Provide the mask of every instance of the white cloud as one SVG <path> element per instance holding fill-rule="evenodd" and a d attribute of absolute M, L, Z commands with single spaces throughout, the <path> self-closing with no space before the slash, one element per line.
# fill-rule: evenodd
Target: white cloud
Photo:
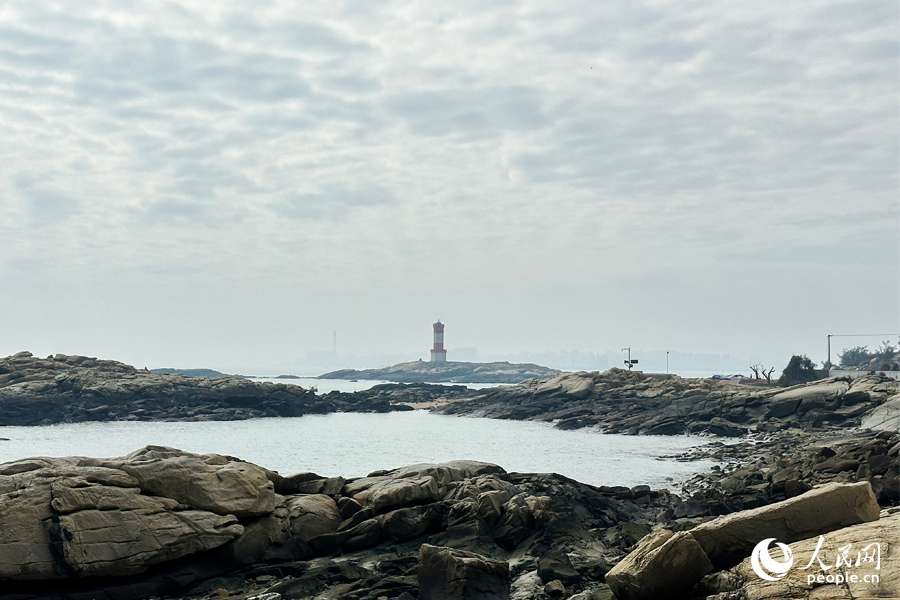
<path fill-rule="evenodd" d="M 0 17 L 0 274 L 15 282 L 0 297 L 11 308 L 33 301 L 77 320 L 97 289 L 110 307 L 151 303 L 120 288 L 193 289 L 195 296 L 220 300 L 160 304 L 177 321 L 244 318 L 228 297 L 265 293 L 279 310 L 300 303 L 316 336 L 339 327 L 330 308 L 340 304 L 360 321 L 383 320 L 391 309 L 410 331 L 428 316 L 408 307 L 414 301 L 472 323 L 494 313 L 499 331 L 522 319 L 547 319 L 542 337 L 503 337 L 498 330 L 461 345 L 540 349 L 568 343 L 615 349 L 618 337 L 640 329 L 650 345 L 666 324 L 616 321 L 620 305 L 606 284 L 613 281 L 629 294 L 657 294 L 652 282 L 662 271 L 668 274 L 660 289 L 679 296 L 708 276 L 720 282 L 693 300 L 742 313 L 745 296 L 773 310 L 771 285 L 801 288 L 779 294 L 786 306 L 807 298 L 820 327 L 897 326 L 899 95 L 896 3 L 770 2 L 736 5 L 709 1 L 630 3 L 463 2 L 448 6 L 411 3 L 255 3 L 253 8 L 221 2 L 118 3 L 98 1 L 69 6 L 7 1 Z M 867 272 L 880 296 L 864 319 L 824 285 L 793 282 L 800 272 L 844 282 Z M 782 354 L 818 330 L 787 332 L 766 325 L 747 352 Z M 5 351 L 56 339 L 52 326 L 15 327 Z M 84 342 L 107 337 L 111 354 L 143 352 L 132 338 L 86 326 Z M 699 323 L 682 343 L 701 352 L 721 334 L 717 325 Z M 720 344 L 734 355 L 743 353 L 739 335 Z M 754 286 L 729 274 L 768 273 Z M 212 352 L 199 340 L 186 346 L 197 355 Z M 66 309 L 54 296 L 83 298 Z M 265 343 L 294 348 L 288 337 Z M 374 333 L 361 344 L 382 343 Z M 547 312 L 556 301 L 569 309 Z M 397 350 L 410 342 L 398 335 Z"/>

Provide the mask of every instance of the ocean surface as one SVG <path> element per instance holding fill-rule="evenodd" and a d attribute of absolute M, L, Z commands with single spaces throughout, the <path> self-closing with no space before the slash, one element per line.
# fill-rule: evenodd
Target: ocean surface
<path fill-rule="evenodd" d="M 332 391 L 351 392 L 366 390 L 380 384 L 396 384 L 396 382 L 377 380 L 320 379 L 313 377 L 281 378 L 277 377 L 248 377 L 249 380 L 257 382 L 270 382 L 301 386 L 305 389 L 314 389 L 319 394 L 324 394 Z M 484 389 L 509 384 L 483 383 L 453 383 L 441 382 L 434 385 L 462 385 L 470 389 Z"/>
<path fill-rule="evenodd" d="M 711 440 L 695 436 L 631 436 L 602 434 L 595 431 L 561 431 L 545 423 L 438 415 L 423 410 L 382 414 L 343 413 L 297 417 L 210 422 L 98 422 L 29 427 L 0 427 L 0 456 L 0 463 L 31 456 L 74 456 L 119 457 L 146 445 L 166 445 L 197 453 L 216 453 L 235 456 L 287 475 L 308 470 L 324 476 L 360 477 L 378 469 L 389 469 L 416 463 L 436 463 L 462 458 L 497 463 L 510 472 L 555 472 L 592 485 L 646 485 L 675 489 L 675 484 L 715 464 L 708 461 L 680 462 L 668 457 Z"/>

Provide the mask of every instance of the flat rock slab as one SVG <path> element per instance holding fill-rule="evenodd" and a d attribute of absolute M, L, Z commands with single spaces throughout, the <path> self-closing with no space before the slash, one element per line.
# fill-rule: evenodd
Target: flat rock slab
<path fill-rule="evenodd" d="M 738 597 L 748 600 L 816 599 L 825 598 L 842 600 L 876 598 L 900 598 L 900 514 L 893 514 L 879 520 L 841 529 L 824 535 L 820 547 L 818 536 L 789 544 L 793 558 L 792 567 L 778 581 L 767 581 L 756 573 L 749 558 L 716 579 L 722 583 L 715 591 L 727 597 Z M 770 550 L 771 557 L 778 561 L 784 560 L 780 550 Z M 839 556 L 850 560 L 850 566 L 843 560 L 840 567 L 836 566 Z M 867 557 L 875 559 L 868 562 Z"/>
<path fill-rule="evenodd" d="M 878 519 L 880 510 L 870 484 L 866 481 L 852 484 L 829 483 L 787 500 L 758 508 L 727 515 L 697 526 L 690 532 L 712 562 L 719 569 L 733 566 L 748 556 L 759 541 L 768 538 L 774 538 L 783 543 L 789 543 L 849 526 Z"/>
<path fill-rule="evenodd" d="M 900 393 L 893 396 L 883 404 L 876 408 L 862 420 L 861 427 L 864 429 L 869 429 L 881 431 L 888 431 L 900 429 Z"/>

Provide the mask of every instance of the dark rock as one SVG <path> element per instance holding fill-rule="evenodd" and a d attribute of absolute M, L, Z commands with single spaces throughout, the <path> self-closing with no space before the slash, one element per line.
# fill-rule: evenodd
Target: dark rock
<path fill-rule="evenodd" d="M 800 495 L 812 489 L 812 487 L 807 483 L 793 479 L 785 482 L 784 485 L 784 494 L 786 498 L 792 498 Z"/>
<path fill-rule="evenodd" d="M 563 596 L 566 592 L 566 587 L 561 580 L 554 580 L 549 582 L 544 586 L 543 590 L 545 594 L 552 597 Z"/>
<path fill-rule="evenodd" d="M 815 465 L 812 470 L 819 471 L 823 471 L 829 473 L 838 473 L 844 471 L 856 471 L 860 465 L 859 461 L 850 459 L 840 459 L 836 457 L 833 457 Z"/>
<path fill-rule="evenodd" d="M 491 559 L 468 552 L 424 544 L 421 548 L 421 560 L 418 572 L 418 600 L 509 600 L 510 576 L 508 563 Z"/>
<path fill-rule="evenodd" d="M 578 572 L 574 569 L 568 556 L 563 553 L 553 553 L 542 558 L 538 563 L 538 575 L 543 581 L 548 582 L 555 580 L 559 580 L 566 585 L 572 585 L 580 582 L 581 578 Z"/>

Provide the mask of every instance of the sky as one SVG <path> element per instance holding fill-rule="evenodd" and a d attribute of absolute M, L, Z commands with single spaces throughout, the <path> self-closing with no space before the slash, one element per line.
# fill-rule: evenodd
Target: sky
<path fill-rule="evenodd" d="M 781 368 L 793 353 L 824 361 L 827 334 L 900 333 L 900 8 L 896 0 L 723 2 L 711 0 L 457 2 L 121 1 L 44 2 L 0 0 L 0 356 L 23 350 L 114 358 L 141 367 L 264 368 L 303 364 L 312 353 L 331 352 L 336 334 L 338 355 L 427 358 L 435 319 L 446 323 L 446 345 L 493 358 L 543 352 L 663 351 L 724 354 Z M 874 348 L 882 338 L 859 338 Z"/>

